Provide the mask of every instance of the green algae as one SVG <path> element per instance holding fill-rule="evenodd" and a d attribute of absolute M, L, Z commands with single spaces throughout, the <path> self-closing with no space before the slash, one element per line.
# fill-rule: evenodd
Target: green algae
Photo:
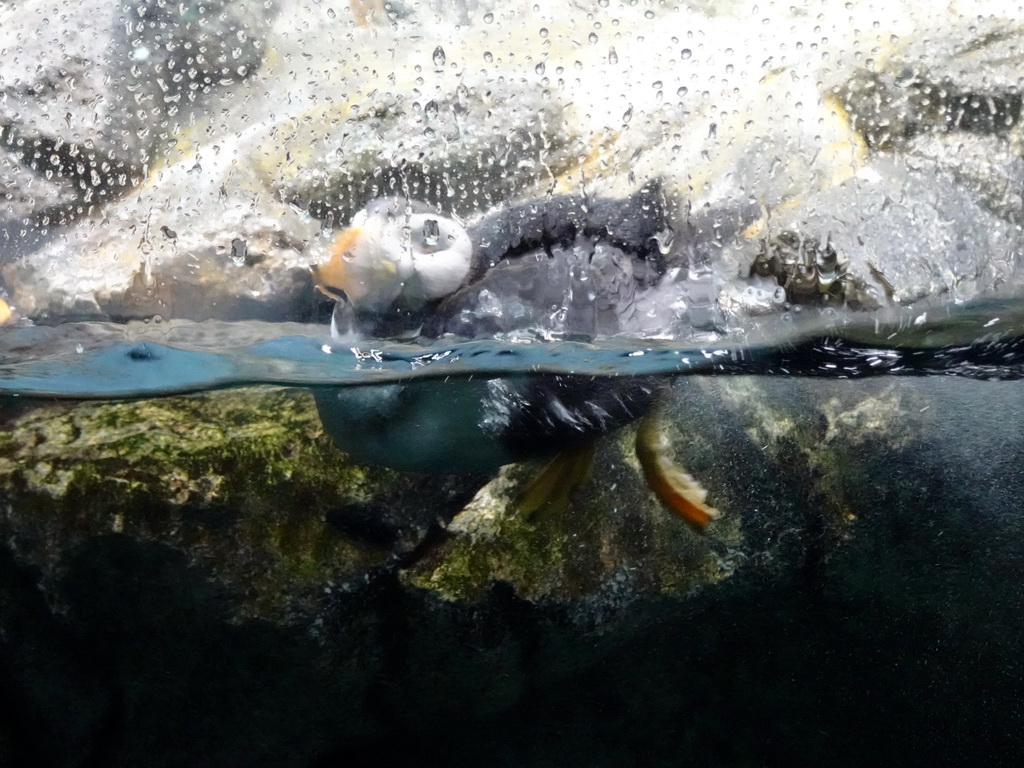
<path fill-rule="evenodd" d="M 450 600 L 480 599 L 497 581 L 510 584 L 519 596 L 532 600 L 570 603 L 599 597 L 624 604 L 642 595 L 687 593 L 727 576 L 730 571 L 720 553 L 740 544 L 736 519 L 723 521 L 706 535 L 697 534 L 658 503 L 645 486 L 631 453 L 636 430 L 629 428 L 600 443 L 591 476 L 582 484 L 564 509 L 544 510 L 529 517 L 516 508 L 517 496 L 538 465 L 509 468 L 483 491 L 450 526 L 456 534 L 439 556 L 417 566 L 406 576 L 412 584 L 432 590 Z"/>
<path fill-rule="evenodd" d="M 581 614 L 601 617 L 643 596 L 689 594 L 727 578 L 749 562 L 771 563 L 780 545 L 817 517 L 833 545 L 850 536 L 870 483 L 858 454 L 897 449 L 913 438 L 900 427 L 908 408 L 890 388 L 841 399 L 808 400 L 794 384 L 785 398 L 767 398 L 756 379 L 694 381 L 676 388 L 667 408 L 668 436 L 678 461 L 710 492 L 708 501 L 724 514 L 705 534 L 697 534 L 659 504 L 644 483 L 633 454 L 634 428 L 626 428 L 599 443 L 592 472 L 563 508 L 522 515 L 515 502 L 540 463 L 506 467 L 492 480 L 473 478 L 451 482 L 355 464 L 323 433 L 311 396 L 304 390 L 263 387 L 130 402 L 48 403 L 6 412 L 7 429 L 0 433 L 0 498 L 7 510 L 0 523 L 17 556 L 51 574 L 78 545 L 104 535 L 164 544 L 186 553 L 191 563 L 233 597 L 233 615 L 288 622 L 317 614 L 327 594 L 360 582 L 369 571 L 391 562 L 396 551 L 416 549 L 433 521 L 451 519 L 444 541 L 423 546 L 400 573 L 403 584 L 447 601 L 478 604 L 498 584 L 507 584 L 521 599 L 578 606 Z M 363 514 L 403 529 L 390 542 L 361 538 L 335 520 L 338 511 L 362 505 Z"/>
<path fill-rule="evenodd" d="M 864 468 L 864 455 L 898 451 L 915 439 L 907 426 L 909 410 L 892 385 L 868 384 L 844 397 L 815 398 L 816 387 L 792 381 L 784 397 L 767 397 L 763 380 L 749 379 L 696 380 L 679 385 L 667 405 L 667 434 L 678 462 L 709 491 L 709 502 L 724 514 L 703 534 L 695 533 L 656 501 L 643 482 L 631 452 L 635 430 L 627 427 L 599 448 L 593 473 L 563 510 L 530 518 L 517 512 L 514 499 L 537 467 L 506 468 L 452 523 L 453 537 L 442 551 L 407 573 L 409 582 L 453 600 L 480 599 L 497 581 L 509 584 L 517 594 L 529 600 L 587 604 L 622 604 L 641 596 L 689 594 L 727 578 L 746 565 L 769 565 L 799 555 L 789 551 L 807 530 L 813 531 L 814 546 L 827 551 L 852 537 L 873 480 Z"/>
<path fill-rule="evenodd" d="M 22 555 L 43 564 L 91 536 L 114 535 L 166 543 L 185 550 L 193 562 L 209 569 L 221 582 L 243 595 L 238 614 L 283 618 L 304 602 L 308 610 L 324 584 L 347 577 L 381 560 L 382 552 L 344 537 L 325 521 L 331 507 L 367 499 L 374 486 L 394 476 L 386 470 L 372 470 L 350 463 L 322 432 L 311 396 L 300 390 L 262 388 L 236 390 L 154 400 L 42 406 L 14 418 L 0 439 L 0 492 L 11 501 L 6 522 Z"/>
<path fill-rule="evenodd" d="M 793 383 L 788 398 L 771 401 L 764 398 L 761 384 L 754 379 L 738 379 L 715 387 L 724 402 L 733 408 L 747 435 L 771 464 L 777 477 L 784 479 L 792 496 L 792 504 L 814 512 L 827 536 L 837 542 L 851 537 L 858 517 L 869 510 L 865 506 L 866 491 L 878 482 L 867 467 L 866 457 L 902 452 L 919 438 L 912 414 L 928 408 L 922 399 L 901 392 L 898 382 L 862 382 L 857 389 L 852 387 L 841 397 L 834 395 L 819 400 L 806 397 L 815 389 Z"/>

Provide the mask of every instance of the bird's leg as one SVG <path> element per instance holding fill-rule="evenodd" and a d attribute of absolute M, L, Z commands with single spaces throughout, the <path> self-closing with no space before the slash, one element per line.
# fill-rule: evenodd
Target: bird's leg
<path fill-rule="evenodd" d="M 636 454 L 648 485 L 662 503 L 697 531 L 703 531 L 710 522 L 720 516 L 721 512 L 703 503 L 708 492 L 669 455 L 670 446 L 662 428 L 662 419 L 659 410 L 655 409 L 641 420 L 636 437 Z"/>
<path fill-rule="evenodd" d="M 567 507 L 572 493 L 581 485 L 588 475 L 595 454 L 596 440 L 591 440 L 573 448 L 564 450 L 555 455 L 524 488 L 517 501 L 516 508 L 529 518 L 542 510 L 561 510 Z"/>

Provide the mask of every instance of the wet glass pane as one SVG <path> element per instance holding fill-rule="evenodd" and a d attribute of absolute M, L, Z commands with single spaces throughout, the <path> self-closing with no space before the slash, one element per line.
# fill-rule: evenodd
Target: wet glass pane
<path fill-rule="evenodd" d="M 1006 763 L 1020 745 L 1021 557 L 1024 187 L 1024 5 L 999 0 L 949 4 L 738 0 L 203 0 L 0 0 L 0 584 L 0 634 L 14 725 L 0 732 L 0 761 L 30 754 L 33 764 L 186 764 L 337 765 L 419 749 L 429 764 L 686 764 L 861 764 L 867 742 L 887 761 Z"/>

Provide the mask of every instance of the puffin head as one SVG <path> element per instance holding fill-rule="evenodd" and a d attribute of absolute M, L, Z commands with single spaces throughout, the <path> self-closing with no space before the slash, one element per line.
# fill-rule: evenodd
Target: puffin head
<path fill-rule="evenodd" d="M 444 298 L 455 291 L 469 275 L 473 252 L 472 242 L 465 228 L 456 221 L 421 203 L 401 199 L 383 198 L 372 201 L 355 215 L 348 227 L 335 237 L 330 261 L 312 267 L 317 289 L 333 298 L 347 302 L 359 315 L 382 315 L 394 308 L 416 311 L 430 302 Z"/>

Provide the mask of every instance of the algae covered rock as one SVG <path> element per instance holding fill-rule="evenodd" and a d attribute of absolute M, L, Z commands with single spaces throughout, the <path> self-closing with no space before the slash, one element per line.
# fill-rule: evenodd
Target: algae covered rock
<path fill-rule="evenodd" d="M 59 575 L 63 558 L 92 538 L 114 536 L 138 543 L 157 542 L 185 552 L 190 562 L 229 591 L 237 615 L 306 623 L 322 616 L 325 596 L 383 568 L 399 573 L 403 587 L 466 606 L 486 601 L 495 584 L 505 584 L 522 600 L 567 607 L 599 624 L 639 599 L 695 594 L 752 567 L 794 564 L 786 537 L 820 548 L 821 557 L 857 535 L 859 518 L 872 512 L 864 500 L 878 481 L 869 472 L 883 456 L 928 450 L 919 434 L 931 423 L 919 417 L 932 407 L 930 397 L 893 380 L 862 383 L 823 395 L 821 386 L 806 380 L 773 381 L 739 377 L 718 379 L 684 378 L 671 388 L 665 407 L 665 425 L 677 460 L 709 490 L 711 503 L 725 514 L 699 535 L 661 506 L 647 487 L 633 455 L 635 427 L 627 427 L 599 444 L 593 470 L 563 504 L 526 514 L 519 507 L 520 494 L 543 460 L 505 467 L 495 478 L 476 475 L 426 476 L 354 464 L 324 435 L 308 392 L 290 389 L 250 388 L 152 400 L 8 407 L 8 428 L 0 445 L 0 484 L 9 509 L 4 524 L 15 556 L 42 569 L 44 585 Z"/>
<path fill-rule="evenodd" d="M 252 388 L 143 401 L 8 406 L 8 427 L 0 447 L 0 483 L 10 511 L 4 523 L 18 559 L 42 568 L 44 584 L 60 573 L 62 558 L 92 539 L 114 536 L 139 545 L 155 541 L 185 552 L 190 562 L 232 593 L 236 614 L 280 621 L 311 619 L 320 613 L 323 594 L 395 562 L 410 564 L 406 584 L 467 605 L 484 599 L 495 582 L 507 582 L 523 598 L 575 605 L 611 589 L 623 605 L 644 594 L 685 592 L 721 578 L 731 570 L 727 551 L 736 538 L 736 517 L 709 540 L 697 536 L 661 509 L 644 485 L 631 454 L 632 429 L 604 443 L 595 472 L 565 510 L 545 511 L 528 519 L 515 509 L 519 492 L 539 463 L 510 467 L 489 483 L 481 476 L 420 476 L 354 464 L 324 436 L 309 394 L 301 390 Z"/>
<path fill-rule="evenodd" d="M 910 675 L 925 693 L 908 707 L 914 717 L 932 714 L 937 699 L 968 702 L 980 678 L 993 702 L 1008 702 L 1011 691 L 992 673 L 1021 650 L 1017 587 L 1021 437 L 1015 383 L 893 378 L 846 382 L 786 378 L 696 377 L 678 380 L 664 404 L 675 456 L 704 484 L 723 517 L 698 536 L 657 504 L 632 464 L 630 428 L 603 442 L 593 474 L 562 509 L 517 516 L 516 498 L 534 466 L 509 467 L 496 478 L 428 479 L 354 465 L 323 436 L 308 393 L 264 387 L 127 403 L 6 403 L 0 459 L 3 546 L 0 550 L 0 646 L 17 664 L 1 671 L 26 727 L 4 731 L 0 755 L 31 754 L 39 764 L 70 764 L 71 755 L 87 754 L 108 765 L 131 765 L 160 753 L 157 763 L 331 765 L 364 753 L 393 754 L 396 735 L 424 742 L 457 765 L 479 764 L 486 753 L 528 763 L 533 750 L 553 746 L 550 716 L 577 738 L 599 725 L 594 748 L 611 748 L 630 731 L 643 728 L 645 748 L 677 760 L 679 706 L 687 708 L 686 732 L 700 743 L 713 742 L 723 715 L 741 719 L 766 707 L 780 718 L 806 699 L 894 705 L 906 691 L 876 666 L 879 655 L 906 664 L 923 652 L 929 662 Z M 933 648 L 946 637 L 994 661 L 965 675 L 960 656 Z M 452 723 L 492 736 L 488 741 L 431 739 Z M 818 742 L 787 742 L 785 720 L 762 726 L 804 755 Z M 776 754 L 740 731 L 743 749 Z M 861 732 L 854 719 L 838 736 L 853 739 Z M 42 722 L 55 738 L 31 739 Z"/>
<path fill-rule="evenodd" d="M 489 482 L 478 476 L 427 477 L 354 464 L 325 437 L 307 392 L 262 387 L 135 402 L 63 404 L 11 411 L 0 455 L 0 480 L 10 508 L 5 525 L 18 558 L 43 568 L 44 583 L 60 573 L 62 559 L 89 539 L 114 535 L 136 543 L 159 542 L 185 552 L 190 561 L 234 595 L 236 613 L 280 621 L 309 621 L 321 612 L 323 594 L 386 565 L 405 564 L 403 583 L 464 605 L 484 601 L 495 583 L 506 583 L 521 599 L 572 606 L 601 617 L 645 596 L 687 594 L 726 578 L 751 557 L 764 555 L 764 543 L 748 534 L 753 526 L 778 526 L 802 499 L 781 500 L 776 489 L 762 487 L 748 475 L 769 478 L 801 451 L 801 462 L 824 475 L 815 487 L 832 528 L 843 529 L 851 502 L 836 494 L 854 465 L 834 455 L 846 440 L 868 440 L 860 422 L 851 437 L 837 415 L 880 408 L 874 400 L 848 407 L 833 400 L 808 406 L 831 430 L 823 447 L 813 447 L 814 434 L 792 425 L 809 419 L 750 404 L 763 396 L 737 380 L 719 392 L 687 380 L 675 388 L 671 433 L 680 461 L 708 487 L 725 517 L 699 536 L 661 507 L 644 483 L 632 452 L 635 429 L 629 427 L 601 444 L 592 474 L 561 509 L 546 509 L 527 516 L 516 507 L 522 489 L 539 467 L 537 461 L 509 467 Z M 774 449 L 752 455 L 738 424 Z M 759 494 L 771 496 L 772 513 L 748 511 Z M 784 408 L 802 407 L 790 396 Z"/>
<path fill-rule="evenodd" d="M 445 514 L 446 491 L 459 498 L 457 483 L 441 483 L 417 495 L 381 492 L 396 482 L 395 472 L 352 465 L 323 435 L 310 397 L 303 390 L 237 389 L 196 396 L 117 403 L 90 403 L 42 406 L 9 415 L 0 451 L 0 482 L 10 510 L 5 521 L 14 551 L 52 577 L 65 556 L 91 539 L 115 535 L 135 543 L 162 542 L 186 553 L 190 561 L 234 594 L 237 613 L 285 620 L 296 611 L 307 614 L 325 588 L 360 575 L 387 559 L 389 548 L 413 545 L 436 516 Z M 343 530 L 357 530 L 357 538 L 344 535 Z"/>

